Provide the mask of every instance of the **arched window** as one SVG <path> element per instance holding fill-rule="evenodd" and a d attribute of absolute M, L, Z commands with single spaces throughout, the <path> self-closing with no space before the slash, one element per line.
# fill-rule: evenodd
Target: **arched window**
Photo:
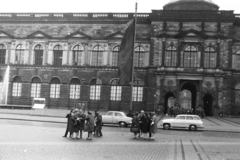
<path fill-rule="evenodd" d="M 20 97 L 21 96 L 22 86 L 22 81 L 21 77 L 17 76 L 13 79 L 13 83 L 12 96 L 16 97 Z"/>
<path fill-rule="evenodd" d="M 169 67 L 175 67 L 177 64 L 177 48 L 175 46 L 171 45 L 172 46 L 167 47 L 166 52 L 165 61 L 165 65 Z"/>
<path fill-rule="evenodd" d="M 118 46 L 117 46 L 113 48 L 112 57 L 112 66 L 117 66 L 118 64 L 118 59 L 120 48 L 119 44 Z"/>
<path fill-rule="evenodd" d="M 207 68 L 215 68 L 216 66 L 216 52 L 214 48 L 212 47 L 208 47 L 205 49 L 204 60 L 204 67 Z"/>
<path fill-rule="evenodd" d="M 103 64 L 103 49 L 101 47 L 97 45 L 97 46 L 94 47 L 92 51 L 92 64 L 91 62 L 92 66 L 102 66 Z"/>
<path fill-rule="evenodd" d="M 62 65 L 62 61 L 63 51 L 61 46 L 60 45 L 56 45 L 53 49 L 54 58 L 53 65 L 60 66 Z"/>
<path fill-rule="evenodd" d="M 24 50 L 22 45 L 21 44 L 16 47 L 15 59 L 15 63 L 18 64 L 24 64 Z"/>
<path fill-rule="evenodd" d="M 90 85 L 90 99 L 93 100 L 100 100 L 101 88 L 102 83 L 100 79 L 96 78 L 95 78 L 91 80 Z"/>
<path fill-rule="evenodd" d="M 182 56 L 183 56 L 182 59 L 182 65 L 185 67 L 199 67 L 200 59 L 200 55 L 198 55 L 198 53 L 197 48 L 193 45 L 187 45 L 184 50 L 184 52 Z"/>
<path fill-rule="evenodd" d="M 122 87 L 123 86 L 118 86 L 118 79 L 115 79 L 111 81 L 111 95 L 110 100 L 115 101 L 121 101 Z"/>
<path fill-rule="evenodd" d="M 40 96 L 41 90 L 41 81 L 39 77 L 35 77 L 32 79 L 31 88 L 31 97 L 38 98 L 42 96 Z"/>
<path fill-rule="evenodd" d="M 143 67 L 144 65 L 144 60 L 145 52 L 143 48 L 144 47 L 139 46 L 135 48 L 134 59 L 134 67 Z"/>
<path fill-rule="evenodd" d="M 133 83 L 132 99 L 134 101 L 138 101 L 139 102 L 143 101 L 143 89 L 144 83 L 140 80 L 135 80 Z"/>
<path fill-rule="evenodd" d="M 81 84 L 79 79 L 77 78 L 73 78 L 72 80 L 71 78 L 70 85 L 70 99 L 79 99 L 80 97 L 80 93 L 81 85 L 79 84 Z"/>
<path fill-rule="evenodd" d="M 5 64 L 6 48 L 4 44 L 0 44 L 0 64 Z"/>
<path fill-rule="evenodd" d="M 74 65 L 83 65 L 83 52 L 84 48 L 80 45 L 76 45 L 73 49 L 73 57 Z"/>
<path fill-rule="evenodd" d="M 50 98 L 60 98 L 60 82 L 59 78 L 52 78 L 50 85 Z"/>
<path fill-rule="evenodd" d="M 37 45 L 36 45 L 34 49 L 35 59 L 35 64 L 38 65 L 42 65 L 43 61 L 43 46 L 39 44 Z"/>

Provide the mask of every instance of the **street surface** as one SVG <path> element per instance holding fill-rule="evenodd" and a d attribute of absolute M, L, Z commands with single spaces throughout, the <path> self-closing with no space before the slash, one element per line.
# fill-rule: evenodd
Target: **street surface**
<path fill-rule="evenodd" d="M 240 160 L 240 133 L 228 132 L 223 132 L 201 131 L 191 132 L 187 130 L 165 130 L 159 129 L 155 141 L 139 139 L 133 139 L 133 135 L 129 132 L 129 128 L 122 128 L 115 126 L 103 126 L 103 137 L 99 138 L 95 138 L 91 141 L 86 140 L 87 133 L 83 134 L 84 139 L 76 140 L 62 137 L 65 132 L 66 124 L 60 123 L 36 122 L 32 121 L 8 120 L 0 119 L 1 130 L 0 131 L 0 160 L 73 160 L 77 159 L 90 160 L 96 159 L 101 160 L 107 159 L 108 160 L 173 160 Z"/>

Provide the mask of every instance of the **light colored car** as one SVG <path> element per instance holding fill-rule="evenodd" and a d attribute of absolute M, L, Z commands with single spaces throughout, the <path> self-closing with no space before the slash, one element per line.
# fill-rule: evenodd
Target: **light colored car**
<path fill-rule="evenodd" d="M 105 114 L 107 115 L 102 115 L 102 123 L 105 124 L 119 124 L 117 125 L 122 126 L 126 127 L 131 124 L 132 119 L 131 117 L 127 117 L 125 113 L 124 112 L 116 111 L 109 111 Z"/>
<path fill-rule="evenodd" d="M 160 125 L 163 126 L 164 129 L 177 128 L 188 128 L 190 130 L 197 130 L 199 128 L 204 128 L 204 124 L 200 117 L 196 115 L 178 115 L 176 118 L 172 119 L 164 119 L 160 121 Z"/>

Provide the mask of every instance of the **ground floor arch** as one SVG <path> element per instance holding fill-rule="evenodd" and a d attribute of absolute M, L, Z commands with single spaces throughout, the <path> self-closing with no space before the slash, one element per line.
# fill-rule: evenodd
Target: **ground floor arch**
<path fill-rule="evenodd" d="M 165 94 L 165 96 L 164 103 L 165 101 L 164 107 L 164 111 L 163 111 L 165 115 L 168 111 L 168 108 L 174 106 L 175 102 L 175 95 L 171 92 L 169 92 Z"/>

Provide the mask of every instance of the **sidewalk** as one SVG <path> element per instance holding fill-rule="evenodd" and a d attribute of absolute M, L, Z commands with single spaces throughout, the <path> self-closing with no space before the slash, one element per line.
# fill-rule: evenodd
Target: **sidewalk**
<path fill-rule="evenodd" d="M 0 119 L 22 120 L 29 121 L 47 122 L 56 123 L 65 123 L 68 121 L 65 117 L 67 113 L 71 110 L 63 109 L 55 109 L 35 110 L 27 110 L 7 109 L 0 109 Z M 236 118 L 226 117 L 223 118 L 219 117 L 205 117 L 203 120 L 205 127 L 205 128 L 200 130 L 209 131 L 230 132 L 235 132 L 240 133 L 240 118 Z M 174 118 L 172 117 L 168 117 L 163 115 L 159 118 Z M 103 116 L 106 112 L 100 112 Z M 158 128 L 162 128 L 159 124 Z"/>

